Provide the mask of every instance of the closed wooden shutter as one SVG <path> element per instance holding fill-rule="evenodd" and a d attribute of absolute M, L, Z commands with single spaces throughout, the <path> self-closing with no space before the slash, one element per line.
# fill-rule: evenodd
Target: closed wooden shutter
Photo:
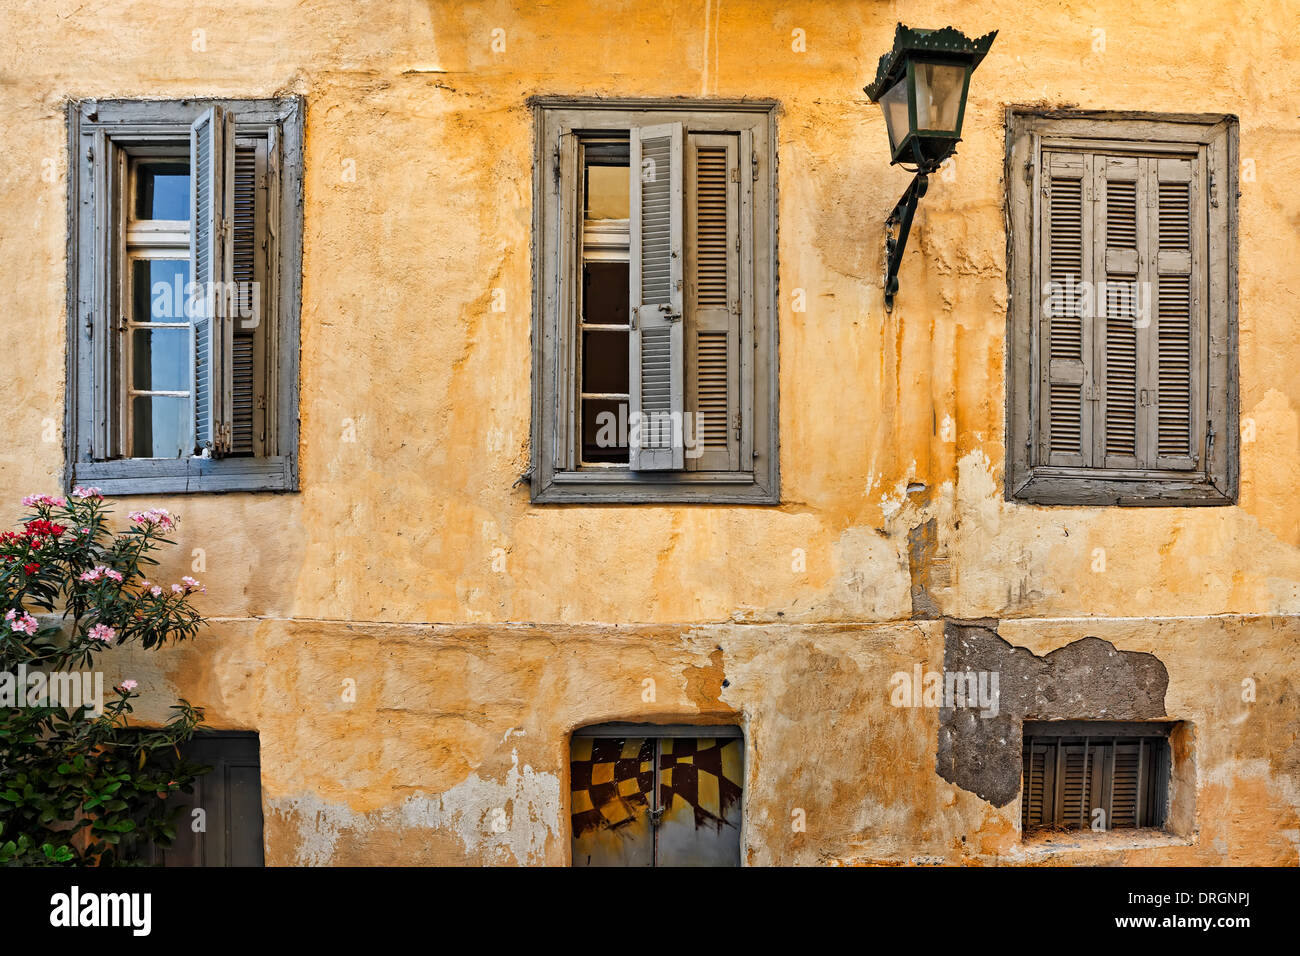
<path fill-rule="evenodd" d="M 739 144 L 736 135 L 693 134 L 688 138 L 687 209 L 686 409 L 692 415 L 692 437 L 696 447 L 687 449 L 687 469 L 733 471 L 739 466 L 741 414 L 739 381 L 740 319 L 739 260 Z"/>
<path fill-rule="evenodd" d="M 1152 256 L 1154 276 L 1154 340 L 1150 355 L 1148 386 L 1156 409 L 1154 425 L 1154 463 L 1158 468 L 1193 469 L 1198 463 L 1199 447 L 1195 437 L 1202 428 L 1196 400 L 1199 391 L 1200 345 L 1202 338 L 1202 293 L 1194 277 L 1202 272 L 1201 254 L 1197 241 L 1194 162 L 1187 158 L 1162 158 L 1148 160 L 1155 193 L 1149 211 L 1154 237 Z"/>
<path fill-rule="evenodd" d="M 630 466 L 633 471 L 682 470 L 685 462 L 681 427 L 684 404 L 683 263 L 683 133 L 681 123 L 632 128 L 630 139 L 630 201 L 629 288 L 632 329 L 630 336 Z"/>
<path fill-rule="evenodd" d="M 1146 250 L 1148 241 L 1144 202 L 1145 193 L 1140 184 L 1140 160 L 1134 157 L 1090 156 L 1095 172 L 1097 203 L 1095 242 L 1096 279 L 1094 302 L 1102 317 L 1096 345 L 1099 421 L 1091 463 L 1108 468 L 1135 468 L 1145 461 L 1146 436 L 1140 420 L 1139 393 L 1144 377 L 1146 338 L 1138 327 L 1139 283 L 1139 250 Z"/>
<path fill-rule="evenodd" d="M 193 280 L 202 292 L 202 303 L 193 319 L 195 344 L 195 454 L 224 455 L 230 448 L 231 435 L 229 411 L 233 386 L 229 352 L 231 317 L 226 291 L 231 278 L 230 225 L 233 214 L 233 195 L 228 186 L 234 176 L 229 115 L 219 107 L 210 107 L 191 125 L 191 265 Z"/>
<path fill-rule="evenodd" d="M 1032 733 L 1027 722 L 1023 753 L 1022 830 L 1028 832 L 1037 829 L 1088 829 L 1097 824 L 1107 829 L 1164 826 L 1170 759 L 1168 739 L 1157 734 L 1127 738 L 1111 736 L 1104 731 L 1101 736 L 1057 736 L 1051 724 L 1037 723 Z M 1087 722 L 1070 722 L 1077 727 L 1087 727 Z M 1113 729 L 1123 729 L 1123 724 L 1110 724 Z"/>
<path fill-rule="evenodd" d="M 231 422 L 232 426 L 231 455 L 264 454 L 266 400 L 264 363 L 262 358 L 265 306 L 262 296 L 266 284 L 265 267 L 267 140 L 239 139 L 235 148 L 233 185 L 232 276 L 237 285 L 239 313 L 233 320 L 231 356 L 232 376 Z"/>
<path fill-rule="evenodd" d="M 1044 155 L 1046 195 L 1041 206 L 1041 257 L 1043 282 L 1040 327 L 1041 408 L 1039 457 L 1050 465 L 1079 466 L 1090 464 L 1092 444 L 1092 418 L 1088 407 L 1089 386 L 1093 379 L 1093 309 L 1088 308 L 1085 289 L 1093 273 L 1093 217 L 1090 213 L 1091 186 L 1086 171 L 1086 157 L 1081 153 L 1053 152 Z"/>
<path fill-rule="evenodd" d="M 1204 230 L 1197 183 L 1198 161 L 1190 157 L 1046 151 L 1040 256 L 1045 287 L 1040 340 L 1041 429 L 1039 459 L 1051 465 L 1131 470 L 1159 469 L 1188 470 L 1198 467 L 1204 428 L 1204 301 L 1197 275 L 1203 270 L 1200 237 Z M 1072 283 L 1082 281 L 1078 295 L 1071 294 Z"/>
<path fill-rule="evenodd" d="M 1022 830 L 1038 829 L 1051 821 L 1054 804 L 1055 745 L 1028 741 L 1024 750 L 1022 813 Z"/>

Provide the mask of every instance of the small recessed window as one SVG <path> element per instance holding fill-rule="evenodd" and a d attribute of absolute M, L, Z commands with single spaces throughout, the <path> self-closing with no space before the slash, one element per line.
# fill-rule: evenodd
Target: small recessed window
<path fill-rule="evenodd" d="M 671 727 L 625 724 L 608 724 L 576 731 L 572 740 L 570 774 L 573 866 L 739 866 L 744 770 L 744 740 L 738 727 Z"/>
<path fill-rule="evenodd" d="M 1171 724 L 1073 721 L 1025 722 L 1023 733 L 1022 830 L 1026 835 L 1036 831 L 1164 828 L 1168 815 Z"/>

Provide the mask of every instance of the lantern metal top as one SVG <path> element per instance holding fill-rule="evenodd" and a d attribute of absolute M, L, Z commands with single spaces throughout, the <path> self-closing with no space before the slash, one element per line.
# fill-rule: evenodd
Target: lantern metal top
<path fill-rule="evenodd" d="M 864 89 L 872 103 L 878 102 L 880 96 L 906 75 L 907 58 L 912 54 L 936 55 L 968 63 L 972 69 L 983 60 L 997 34 L 996 30 L 974 40 L 950 25 L 938 30 L 926 30 L 909 28 L 900 22 L 896 27 L 893 49 L 880 58 L 876 79 Z"/>

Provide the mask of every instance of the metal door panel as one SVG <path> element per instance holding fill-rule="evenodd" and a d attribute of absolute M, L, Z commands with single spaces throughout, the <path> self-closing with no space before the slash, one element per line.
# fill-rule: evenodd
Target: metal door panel
<path fill-rule="evenodd" d="M 574 866 L 654 866 L 654 834 L 650 819 L 651 801 L 654 790 L 655 740 L 635 737 L 603 738 L 575 737 L 572 742 L 570 774 Z"/>

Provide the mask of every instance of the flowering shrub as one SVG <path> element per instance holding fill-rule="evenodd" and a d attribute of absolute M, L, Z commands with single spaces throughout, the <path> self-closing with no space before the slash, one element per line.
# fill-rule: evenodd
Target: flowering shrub
<path fill-rule="evenodd" d="M 32 512 L 20 520 L 21 530 L 0 532 L 0 600 L 5 611 L 0 626 L 0 864 L 112 864 L 141 862 L 150 843 L 166 847 L 175 836 L 175 812 L 164 805 L 168 794 L 191 789 L 195 777 L 207 769 L 180 760 L 179 745 L 191 738 L 203 714 L 183 699 L 172 706 L 172 717 L 163 728 L 143 729 L 128 724 L 138 683 L 128 678 L 105 694 L 98 676 L 99 693 L 90 695 L 96 655 L 135 641 L 148 650 L 195 637 L 204 621 L 189 603 L 203 585 L 189 576 L 168 587 L 151 582 L 145 575 L 178 519 L 163 509 L 130 512 L 127 529 L 115 532 L 109 526 L 110 511 L 98 489 L 77 487 L 69 498 L 32 494 L 21 503 Z"/>

